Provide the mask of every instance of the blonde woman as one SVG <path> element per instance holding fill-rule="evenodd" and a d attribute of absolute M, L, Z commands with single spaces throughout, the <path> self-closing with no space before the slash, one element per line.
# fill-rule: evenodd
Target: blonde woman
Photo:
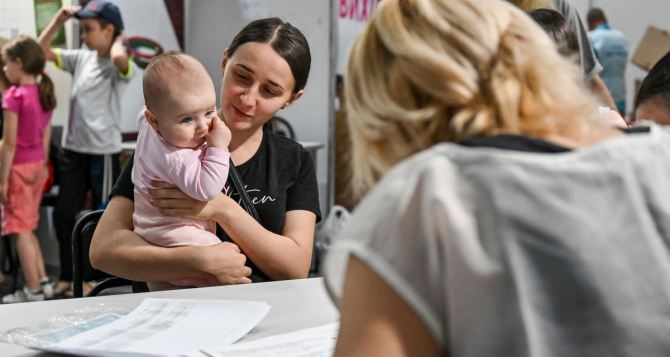
<path fill-rule="evenodd" d="M 335 356 L 651 356 L 670 355 L 670 262 L 667 242 L 670 238 L 670 131 L 655 126 L 646 132 L 627 135 L 599 122 L 594 98 L 584 87 L 578 68 L 558 54 L 550 39 L 526 14 L 506 2 L 495 0 L 385 0 L 353 47 L 345 81 L 348 117 L 353 141 L 354 184 L 359 193 L 367 192 L 323 265 L 325 281 L 341 312 L 341 326 Z"/>

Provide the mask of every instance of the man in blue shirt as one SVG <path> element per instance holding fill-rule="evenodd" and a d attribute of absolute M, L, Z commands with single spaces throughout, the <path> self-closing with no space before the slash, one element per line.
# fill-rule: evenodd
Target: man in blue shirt
<path fill-rule="evenodd" d="M 613 97 L 619 112 L 625 116 L 626 102 L 625 69 L 628 58 L 629 46 L 627 41 L 623 34 L 617 30 L 611 29 L 603 11 L 598 8 L 591 8 L 587 16 L 587 20 L 589 29 L 589 39 L 594 50 L 596 57 L 603 67 L 601 76 Z"/>

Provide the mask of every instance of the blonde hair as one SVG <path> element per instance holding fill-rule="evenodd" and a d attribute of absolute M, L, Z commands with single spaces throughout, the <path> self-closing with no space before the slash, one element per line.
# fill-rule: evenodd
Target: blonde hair
<path fill-rule="evenodd" d="M 507 0 L 511 3 L 515 5 L 523 10 L 527 12 L 538 9 L 555 9 L 552 0 Z"/>
<path fill-rule="evenodd" d="M 596 101 L 584 86 L 579 68 L 559 55 L 553 43 L 539 26 L 523 12 L 506 2 L 497 0 L 385 0 L 354 44 L 349 60 L 345 84 L 347 116 L 352 136 L 353 189 L 359 197 L 396 163 L 419 151 L 443 141 L 457 142 L 474 136 L 506 133 L 545 137 L 553 135 L 582 136 L 588 127 L 598 119 Z"/>

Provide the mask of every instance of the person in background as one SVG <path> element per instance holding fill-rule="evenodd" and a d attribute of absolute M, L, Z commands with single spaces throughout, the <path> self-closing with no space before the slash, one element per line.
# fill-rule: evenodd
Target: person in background
<path fill-rule="evenodd" d="M 575 65 L 559 54 L 546 33 L 522 11 L 501 0 L 384 0 L 352 47 L 345 79 L 346 104 L 353 145 L 353 184 L 359 194 L 366 194 L 327 255 L 322 270 L 327 289 L 340 309 L 341 326 L 334 356 L 640 356 L 664 356 L 670 354 L 670 247 L 670 129 L 652 125 L 648 130 L 629 134 L 599 122 L 596 97 L 583 85 L 583 76 Z"/>
<path fill-rule="evenodd" d="M 559 12 L 549 9 L 537 9 L 529 12 L 529 16 L 543 28 L 555 42 L 560 53 L 570 59 L 574 62 L 578 63 L 579 58 L 578 53 L 578 45 L 577 36 L 563 16 Z M 619 112 L 603 106 L 599 106 L 598 111 L 604 123 L 608 122 L 619 127 L 624 128 L 628 126 L 626 122 Z"/>
<path fill-rule="evenodd" d="M 218 116 L 230 130 L 232 136 L 229 147 L 230 155 L 259 217 L 258 222 L 240 205 L 240 196 L 229 177 L 223 192 L 207 202 L 195 200 L 170 183 L 157 183 L 159 188 L 151 191 L 152 199 L 165 215 L 213 220 L 218 224 L 217 234 L 224 243 L 208 246 L 161 247 L 145 241 L 133 231 L 133 186 L 130 178 L 131 162 L 125 167 L 111 194 L 111 200 L 98 225 L 92 240 L 90 257 L 93 267 L 136 281 L 170 281 L 191 279 L 203 281 L 203 285 L 235 284 L 273 280 L 307 278 L 310 269 L 315 228 L 320 216 L 315 168 L 310 153 L 298 143 L 270 130 L 267 125 L 280 110 L 291 105 L 303 95 L 311 65 L 311 56 L 308 42 L 300 30 L 279 18 L 266 18 L 250 22 L 238 33 L 225 51 L 221 63 L 222 76 Z"/>
<path fill-rule="evenodd" d="M 123 23 L 119 8 L 110 1 L 92 0 L 83 9 L 78 6 L 62 7 L 38 38 L 48 60 L 55 62 L 56 66 L 72 75 L 70 107 L 67 129 L 60 166 L 59 195 L 54 211 L 55 226 L 60 248 L 60 278 L 54 289 L 58 294 L 73 295 L 69 289 L 72 278 L 71 238 L 77 214 L 86 208 L 87 194 L 91 192 L 92 208 L 98 208 L 106 198 L 106 186 L 111 186 L 119 174 L 119 154 L 121 150 L 121 97 L 135 73 L 133 62 L 129 60 L 123 44 Z M 60 27 L 71 17 L 79 19 L 81 39 L 87 48 L 67 50 L 51 47 L 51 42 Z M 83 289 L 87 290 L 91 287 L 87 283 Z"/>
<path fill-rule="evenodd" d="M 39 220 L 39 208 L 43 187 L 47 177 L 46 161 L 48 157 L 51 131 L 50 123 L 52 112 L 56 105 L 53 83 L 44 72 L 46 60 L 39 45 L 31 38 L 22 36 L 2 46 L 1 53 L 4 63 L 3 70 L 6 76 L 13 85 L 4 92 L 2 104 L 4 121 L 3 126 L 3 141 L 0 151 L 0 207 L 2 215 L 2 236 L 15 235 L 17 250 L 25 280 L 24 288 L 2 298 L 2 303 L 12 303 L 28 301 L 39 301 L 53 296 L 53 288 L 46 274 L 43 257 L 38 239 L 33 232 L 36 228 Z"/>
<path fill-rule="evenodd" d="M 635 101 L 635 119 L 638 121 L 652 121 L 664 125 L 670 125 L 670 51 L 656 63 L 649 72 L 643 81 L 638 91 Z"/>
<path fill-rule="evenodd" d="M 568 0 L 507 0 L 527 12 L 537 9 L 544 8 L 554 9 L 563 15 L 577 36 L 579 51 L 579 59 L 585 80 L 598 95 L 604 105 L 611 108 L 616 107 L 615 103 L 604 82 L 599 74 L 602 70 L 602 66 L 598 62 L 588 38 L 588 34 L 576 9 Z"/>
<path fill-rule="evenodd" d="M 7 78 L 4 73 L 1 69 L 4 68 L 4 63 L 1 56 L 0 57 L 0 106 L 2 102 L 2 97 L 5 90 L 11 86 L 11 82 Z M 2 145 L 2 130 L 3 116 L 3 112 L 4 111 L 0 110 L 0 148 Z M 0 48 L 9 41 L 8 40 L 0 36 Z M 1 269 L 0 271 L 0 284 L 4 283 L 5 279 L 6 279 Z"/>
<path fill-rule="evenodd" d="M 598 8 L 593 8 L 588 11 L 587 19 L 589 30 L 588 36 L 597 58 L 603 67 L 601 74 L 603 80 L 610 92 L 615 102 L 617 109 L 621 115 L 625 115 L 626 105 L 626 96 L 625 75 L 626 65 L 628 61 L 629 45 L 624 35 L 619 31 L 611 28 L 602 9 Z"/>

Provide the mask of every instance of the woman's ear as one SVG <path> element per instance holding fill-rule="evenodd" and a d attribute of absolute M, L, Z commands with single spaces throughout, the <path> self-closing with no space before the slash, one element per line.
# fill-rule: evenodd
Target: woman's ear
<path fill-rule="evenodd" d="M 224 51 L 221 64 L 221 71 L 224 72 L 226 64 L 227 64 L 228 58 L 228 50 L 227 47 Z"/>
<path fill-rule="evenodd" d="M 287 102 L 280 108 L 282 109 L 286 108 L 291 105 L 296 101 L 304 94 L 304 90 L 301 90 L 296 93 L 291 95 L 291 96 L 288 102 Z"/>

